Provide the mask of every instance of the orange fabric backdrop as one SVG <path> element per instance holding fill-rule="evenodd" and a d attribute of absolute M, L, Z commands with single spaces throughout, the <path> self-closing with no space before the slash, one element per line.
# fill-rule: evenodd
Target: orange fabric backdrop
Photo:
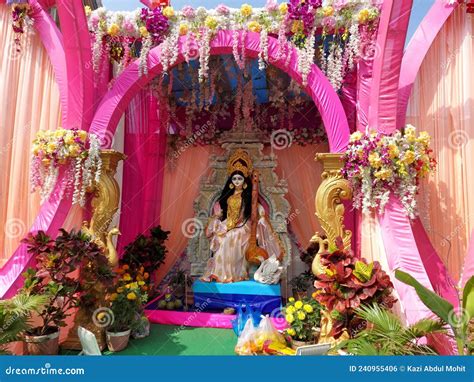
<path fill-rule="evenodd" d="M 432 135 L 432 144 L 438 163 L 437 170 L 430 180 L 422 185 L 420 196 L 420 216 L 433 244 L 444 261 L 452 276 L 457 280 L 460 276 L 469 239 L 474 226 L 474 143 L 474 75 L 473 70 L 474 54 L 474 18 L 465 12 L 464 7 L 458 7 L 443 27 L 429 51 L 422 65 L 413 89 L 407 114 L 407 122 L 417 126 L 420 131 L 425 130 Z"/>

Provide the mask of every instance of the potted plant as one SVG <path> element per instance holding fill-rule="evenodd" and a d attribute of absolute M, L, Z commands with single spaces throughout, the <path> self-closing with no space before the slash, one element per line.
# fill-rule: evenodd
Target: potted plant
<path fill-rule="evenodd" d="M 307 298 L 300 300 L 295 300 L 294 298 L 290 298 L 287 305 L 284 307 L 283 312 L 289 327 L 285 330 L 292 340 L 292 348 L 314 343 L 317 339 L 317 335 L 321 320 L 321 305 L 313 299 Z"/>
<path fill-rule="evenodd" d="M 160 225 L 151 229 L 149 235 L 139 234 L 134 241 L 129 244 L 124 248 L 124 253 L 120 263 L 129 266 L 129 272 L 133 277 L 142 266 L 145 273 L 152 276 L 145 281 L 149 286 L 149 293 L 151 298 L 152 289 L 151 285 L 156 279 L 155 274 L 159 267 L 164 263 L 167 251 L 165 244 L 170 232 L 162 230 Z"/>
<path fill-rule="evenodd" d="M 57 354 L 58 349 L 59 329 L 65 326 L 65 320 L 71 314 L 72 308 L 80 306 L 86 309 L 93 310 L 98 304 L 96 292 L 112 280 L 112 273 L 106 257 L 96 243 L 92 242 L 89 236 L 82 232 L 73 230 L 69 232 L 61 228 L 59 237 L 54 240 L 42 231 L 38 231 L 35 235 L 31 233 L 22 242 L 26 244 L 28 250 L 35 258 L 37 263 L 35 268 L 29 268 L 24 274 L 25 279 L 23 293 L 34 296 L 42 295 L 48 298 L 47 302 L 38 313 L 42 325 L 26 330 L 25 339 L 27 350 L 30 354 Z"/>
<path fill-rule="evenodd" d="M 365 322 L 355 314 L 355 309 L 363 305 L 369 305 L 376 303 L 390 309 L 397 300 L 391 295 L 393 285 L 389 277 L 381 268 L 377 261 L 369 263 L 363 258 L 359 259 L 355 257 L 351 251 L 345 251 L 340 237 L 336 242 L 335 250 L 320 253 L 320 268 L 325 270 L 317 275 L 314 284 L 316 290 L 313 296 L 320 304 L 324 306 L 332 322 L 329 336 L 337 340 L 343 334 L 353 336 L 359 331 L 365 328 Z"/>
<path fill-rule="evenodd" d="M 310 271 L 306 271 L 291 279 L 290 284 L 292 288 L 293 293 L 294 297 L 300 300 L 307 297 L 307 292 L 311 285 L 313 277 Z"/>
<path fill-rule="evenodd" d="M 29 321 L 32 311 L 37 312 L 49 299 L 45 296 L 28 295 L 22 291 L 11 299 L 0 301 L 0 326 L 2 329 L 0 332 L 0 354 L 9 354 L 5 347 L 12 342 L 22 340 L 22 334 L 32 326 Z"/>
<path fill-rule="evenodd" d="M 143 311 L 143 305 L 147 300 L 146 283 L 142 280 L 138 281 L 131 276 L 128 272 L 129 268 L 125 265 L 119 269 L 115 288 L 109 296 L 110 306 L 113 318 L 111 325 L 107 329 L 106 334 L 107 344 L 110 351 L 117 352 L 123 350 L 128 344 L 131 332 L 142 324 L 141 319 Z"/>

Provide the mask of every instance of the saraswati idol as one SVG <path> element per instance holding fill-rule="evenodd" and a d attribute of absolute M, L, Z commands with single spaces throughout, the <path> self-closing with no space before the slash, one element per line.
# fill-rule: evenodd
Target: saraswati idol
<path fill-rule="evenodd" d="M 257 264 L 270 257 L 281 259 L 284 254 L 281 243 L 271 226 L 264 208 L 258 201 L 258 173 L 253 170 L 253 165 L 250 157 L 243 149 L 238 149 L 231 156 L 227 165 L 228 179 L 213 210 L 213 214 L 206 229 L 206 234 L 210 241 L 210 248 L 213 254 L 207 265 L 206 270 L 201 280 L 206 281 L 215 281 L 225 283 L 242 281 L 249 279 L 249 263 Z"/>

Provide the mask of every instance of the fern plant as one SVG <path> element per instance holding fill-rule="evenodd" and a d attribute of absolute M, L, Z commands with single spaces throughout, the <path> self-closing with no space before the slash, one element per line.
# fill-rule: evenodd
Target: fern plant
<path fill-rule="evenodd" d="M 345 341 L 340 344 L 338 348 L 344 348 L 350 353 L 356 355 L 432 355 L 437 353 L 434 350 L 427 346 L 420 343 L 420 339 L 428 334 L 435 333 L 445 333 L 444 322 L 428 319 L 424 319 L 406 328 L 399 318 L 394 314 L 387 310 L 382 308 L 377 304 L 372 305 L 362 306 L 354 311 L 357 316 L 368 323 L 367 328 L 357 333 L 354 338 Z"/>
<path fill-rule="evenodd" d="M 46 296 L 38 295 L 29 295 L 26 293 L 21 293 L 8 300 L 0 301 L 0 352 L 5 353 L 4 346 L 11 342 L 16 341 L 21 339 L 21 334 L 25 331 L 30 328 L 29 320 L 31 313 L 37 311 L 47 303 L 48 299 Z"/>

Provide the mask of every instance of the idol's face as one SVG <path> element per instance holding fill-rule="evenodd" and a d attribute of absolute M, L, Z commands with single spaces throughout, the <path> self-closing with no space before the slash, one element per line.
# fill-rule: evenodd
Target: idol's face
<path fill-rule="evenodd" d="M 239 174 L 234 174 L 236 175 L 233 175 L 231 180 L 232 180 L 233 185 L 237 188 L 243 187 L 242 186 L 244 182 L 244 178 L 243 176 Z"/>

